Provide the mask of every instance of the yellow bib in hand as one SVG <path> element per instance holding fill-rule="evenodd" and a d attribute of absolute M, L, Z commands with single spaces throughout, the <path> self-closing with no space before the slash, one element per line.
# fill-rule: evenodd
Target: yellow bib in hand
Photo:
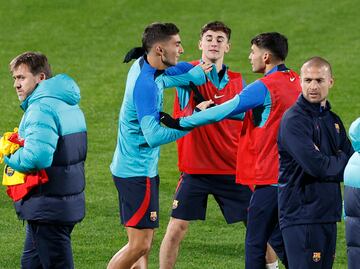
<path fill-rule="evenodd" d="M 26 174 L 19 172 L 13 169 L 7 165 L 5 165 L 2 184 L 6 186 L 10 186 L 14 185 L 23 184 L 25 181 Z"/>
<path fill-rule="evenodd" d="M 6 132 L 0 139 L 0 163 L 2 163 L 5 155 L 6 156 L 12 154 L 18 149 L 20 148 L 20 145 L 19 145 L 8 140 L 13 133 L 11 132 Z"/>

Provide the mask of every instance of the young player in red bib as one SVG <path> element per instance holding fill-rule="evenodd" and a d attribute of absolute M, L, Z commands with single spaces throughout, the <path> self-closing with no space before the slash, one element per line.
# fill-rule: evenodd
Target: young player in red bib
<path fill-rule="evenodd" d="M 166 234 L 163 240 L 160 251 L 160 269 L 173 268 L 176 262 L 180 244 L 189 229 L 189 220 L 205 220 L 208 195 L 212 194 L 216 200 L 228 224 L 242 221 L 246 222 L 247 216 L 247 210 L 252 192 L 247 185 L 240 185 L 235 182 L 236 164 L 236 158 L 238 143 L 238 137 L 243 124 L 235 115 L 232 119 L 228 119 L 221 122 L 197 128 L 184 137 L 178 140 L 178 164 L 181 175 L 173 202 L 172 211 Z M 211 72 L 207 74 L 207 83 L 192 89 L 186 88 L 177 88 L 174 106 L 174 116 L 177 118 L 191 115 L 200 101 L 212 99 L 215 105 L 219 105 L 233 98 L 246 86 L 241 74 L 230 70 L 224 63 L 224 55 L 230 51 L 230 42 L 231 29 L 221 22 L 213 20 L 202 27 L 200 34 L 199 48 L 202 52 L 201 61 L 212 63 L 214 67 Z M 200 61 L 193 61 L 192 65 L 197 65 Z"/>
<path fill-rule="evenodd" d="M 256 186 L 251 199 L 249 208 L 246 238 L 246 269 L 261 269 L 265 267 L 266 242 L 271 238 L 276 237 L 280 240 L 271 243 L 285 265 L 287 264 L 278 223 L 277 185 L 279 172 L 278 168 L 279 164 L 276 140 L 280 120 L 283 114 L 296 100 L 301 91 L 298 76 L 295 72 L 287 68 L 284 63 L 288 50 L 288 45 L 286 37 L 276 32 L 260 34 L 252 39 L 251 51 L 249 56 L 252 66 L 252 72 L 263 73 L 264 77 L 250 84 L 232 99 L 221 105 L 216 106 L 175 121 L 174 125 L 181 129 L 190 129 L 207 124 L 216 122 L 242 114 L 244 118 L 243 126 L 241 130 L 238 143 L 236 179 L 238 183 Z M 214 100 L 208 100 L 206 104 L 212 104 Z"/>

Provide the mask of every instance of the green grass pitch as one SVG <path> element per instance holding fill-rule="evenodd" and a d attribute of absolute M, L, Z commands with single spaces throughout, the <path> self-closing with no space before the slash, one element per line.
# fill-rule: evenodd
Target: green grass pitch
<path fill-rule="evenodd" d="M 109 172 L 109 168 L 116 140 L 118 113 L 122 99 L 126 76 L 130 64 L 122 64 L 122 58 L 129 49 L 140 45 L 141 35 L 145 26 L 154 21 L 171 21 L 179 26 L 185 53 L 181 60 L 192 60 L 200 57 L 197 45 L 200 26 L 211 20 L 222 20 L 232 28 L 232 48 L 225 61 L 233 70 L 242 72 L 248 84 L 260 76 L 252 73 L 248 60 L 250 38 L 261 32 L 278 31 L 288 36 L 290 49 L 286 65 L 298 71 L 302 63 L 309 57 L 316 55 L 326 57 L 332 64 L 336 83 L 329 96 L 334 110 L 339 114 L 347 127 L 360 115 L 360 96 L 357 92 L 360 85 L 359 64 L 360 39 L 358 10 L 359 0 L 329 1 L 286 1 L 282 0 L 266 1 L 235 1 L 206 1 L 194 0 L 174 1 L 104 0 L 100 1 L 80 0 L 27 1 L 13 0 L 0 0 L 0 133 L 11 130 L 18 125 L 22 115 L 16 95 L 12 87 L 12 80 L 8 70 L 8 63 L 15 56 L 27 50 L 41 51 L 47 55 L 55 73 L 66 73 L 74 77 L 80 86 L 82 95 L 81 105 L 87 118 L 89 146 L 86 167 L 87 184 L 86 188 L 87 212 L 85 220 L 75 228 L 72 236 L 75 265 L 78 269 L 105 268 L 108 261 L 116 251 L 126 243 L 126 233 L 119 223 L 117 194 Z M 206 222 L 193 222 L 181 249 L 176 268 L 244 268 L 244 228 L 242 224 L 226 225 L 216 204 L 210 199 Z M 11 201 L 5 194 L 5 187 L 0 187 L 0 269 L 20 268 L 20 258 L 24 236 L 24 224 L 16 218 Z M 172 202 L 172 196 L 178 180 L 176 149 L 174 143 L 162 147 L 159 169 L 161 179 L 160 192 L 160 228 L 156 231 L 149 267 L 158 269 L 158 251 L 167 223 Z M 346 268 L 346 249 L 343 222 L 338 225 L 337 255 L 334 267 L 340 269 Z M 170 112 L 174 92 L 169 89 L 165 95 L 165 110 Z"/>

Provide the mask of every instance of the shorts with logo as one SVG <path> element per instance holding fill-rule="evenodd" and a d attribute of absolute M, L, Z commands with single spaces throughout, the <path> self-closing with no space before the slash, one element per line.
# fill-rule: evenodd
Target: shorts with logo
<path fill-rule="evenodd" d="M 140 229 L 149 228 L 157 228 L 159 225 L 158 217 L 159 211 L 159 176 L 151 178 L 147 177 L 142 177 L 120 178 L 113 175 L 113 179 L 117 189 L 119 198 L 119 203 L 121 223 L 126 227 L 132 227 Z"/>
<path fill-rule="evenodd" d="M 208 195 L 212 194 L 217 202 L 227 223 L 229 224 L 241 221 L 246 221 L 247 217 L 247 212 L 252 192 L 249 187 L 235 183 L 235 175 L 193 174 L 182 173 L 180 177 L 174 198 L 173 203 L 171 216 L 178 219 L 187 220 L 205 220 Z"/>

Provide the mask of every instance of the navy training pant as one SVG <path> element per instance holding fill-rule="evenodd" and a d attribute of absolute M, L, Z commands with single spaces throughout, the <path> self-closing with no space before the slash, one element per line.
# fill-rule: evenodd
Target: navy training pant
<path fill-rule="evenodd" d="M 310 224 L 296 225 L 287 227 L 282 230 L 286 251 L 290 268 L 293 269 L 331 269 L 335 258 L 336 241 L 337 231 L 336 223 L 329 223 L 327 224 Z"/>
<path fill-rule="evenodd" d="M 26 236 L 24 246 L 24 250 L 21 259 L 21 269 L 72 269 L 74 268 L 71 244 L 71 233 L 75 224 L 67 225 L 63 225 L 43 223 L 28 221 L 26 228 Z"/>

